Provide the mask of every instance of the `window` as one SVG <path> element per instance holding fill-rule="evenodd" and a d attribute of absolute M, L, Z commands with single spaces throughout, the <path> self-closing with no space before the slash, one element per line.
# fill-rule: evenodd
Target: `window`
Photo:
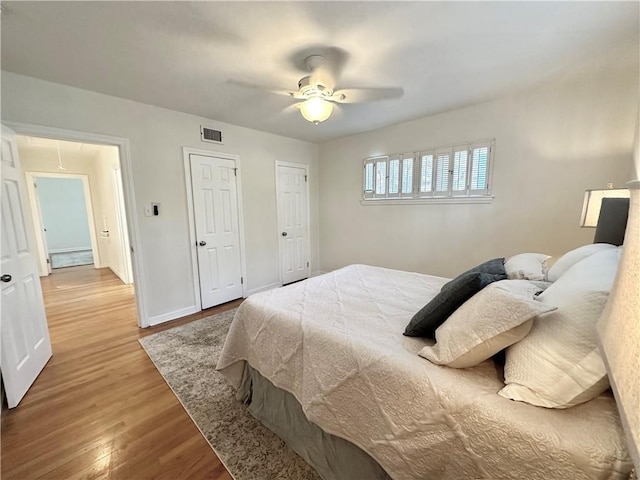
<path fill-rule="evenodd" d="M 414 200 L 419 201 L 438 198 L 464 198 L 477 199 L 481 197 L 490 197 L 489 178 L 493 147 L 493 139 L 448 147 L 431 149 L 423 151 L 369 158 L 364 161 L 364 189 L 363 200 Z"/>

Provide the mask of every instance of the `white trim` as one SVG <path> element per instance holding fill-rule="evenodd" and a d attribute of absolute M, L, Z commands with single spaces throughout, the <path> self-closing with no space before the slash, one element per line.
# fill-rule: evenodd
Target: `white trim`
<path fill-rule="evenodd" d="M 192 305 L 193 306 L 186 307 L 182 309 L 169 312 L 162 314 L 149 317 L 148 321 L 148 325 L 151 327 L 173 320 L 201 311 L 197 307 Z"/>
<path fill-rule="evenodd" d="M 197 312 L 202 310 L 202 305 L 196 243 L 195 218 L 191 172 L 191 168 L 190 155 L 198 155 L 213 158 L 225 159 L 234 161 L 236 169 L 236 183 L 240 248 L 241 274 L 243 278 L 242 291 L 243 298 L 248 297 L 245 249 L 244 223 L 243 219 L 242 184 L 240 157 L 237 155 L 187 147 L 183 147 L 183 162 L 185 177 L 186 195 L 188 215 L 190 249 L 194 295 L 194 304 Z"/>
<path fill-rule="evenodd" d="M 270 284 L 259 287 L 248 291 L 248 296 L 254 295 L 254 294 L 282 287 L 282 284 L 279 282 L 275 282 Z"/>
<path fill-rule="evenodd" d="M 37 241 L 38 245 L 47 245 L 45 235 L 43 234 L 44 226 L 42 222 L 41 209 L 38 195 L 34 187 L 35 179 L 39 177 L 54 178 L 80 179 L 83 183 L 83 191 L 85 199 L 85 206 L 90 236 L 91 246 L 89 247 L 92 251 L 94 263 L 94 268 L 98 269 L 104 267 L 101 262 L 98 246 L 97 235 L 89 178 L 88 174 L 78 174 L 29 171 L 25 172 L 28 182 L 28 189 L 29 195 L 33 194 L 35 203 L 37 201 L 39 215 L 33 215 L 33 221 L 38 223 L 36 226 L 36 236 L 41 236 L 40 241 Z M 44 262 L 49 257 L 49 253 L 61 253 L 71 251 L 83 250 L 81 248 L 73 248 L 69 249 L 49 249 L 45 252 L 41 251 L 45 255 Z M 50 274 L 51 264 L 48 264 Z"/>
<path fill-rule="evenodd" d="M 242 186 L 242 172 L 240 158 L 239 156 L 235 156 L 237 181 L 236 183 L 238 208 L 239 232 L 241 251 L 240 250 L 241 271 L 243 279 L 242 288 L 242 293 L 244 299 L 248 296 L 248 290 L 247 271 L 245 249 L 244 220 L 244 216 Z"/>
<path fill-rule="evenodd" d="M 279 259 L 279 275 L 280 285 L 283 285 L 283 266 L 282 257 L 283 259 L 282 244 L 280 237 L 281 215 L 279 204 L 279 180 L 278 167 L 282 166 L 287 167 L 304 169 L 306 178 L 306 193 L 307 215 L 307 244 L 306 248 L 307 256 L 307 278 L 311 276 L 311 239 L 310 226 L 311 222 L 310 209 L 310 186 L 309 175 L 310 165 L 302 163 L 289 162 L 276 160 L 275 165 L 276 206 L 277 218 L 276 233 L 278 241 Z"/>
<path fill-rule="evenodd" d="M 58 253 L 68 253 L 84 251 L 92 251 L 92 247 L 89 245 L 90 246 L 82 247 L 63 248 L 61 249 L 49 249 L 48 252 L 51 253 L 57 254 Z"/>
<path fill-rule="evenodd" d="M 127 138 L 116 137 L 93 133 L 7 121 L 2 121 L 5 125 L 12 129 L 18 134 L 56 139 L 63 140 L 116 146 L 118 148 L 122 173 L 123 191 L 126 212 L 126 219 L 130 240 L 130 245 L 133 250 L 132 261 L 133 279 L 139 326 L 145 328 L 149 326 L 144 291 L 145 283 L 142 257 L 143 253 L 140 239 L 134 190 L 133 173 L 129 142 Z"/>
<path fill-rule="evenodd" d="M 45 236 L 43 234 L 43 226 L 42 215 L 38 198 L 36 193 L 33 179 L 28 172 L 24 172 L 26 180 L 26 186 L 27 196 L 30 207 L 31 219 L 34 230 L 34 235 L 37 253 L 37 258 L 39 266 L 39 277 L 47 277 L 51 272 L 51 265 L 48 261 L 48 249 Z"/>
<path fill-rule="evenodd" d="M 471 197 L 435 197 L 412 199 L 381 199 L 377 200 L 373 199 L 360 200 L 360 204 L 368 206 L 373 205 L 394 205 L 445 204 L 488 204 L 492 203 L 495 197 L 493 196 Z"/>

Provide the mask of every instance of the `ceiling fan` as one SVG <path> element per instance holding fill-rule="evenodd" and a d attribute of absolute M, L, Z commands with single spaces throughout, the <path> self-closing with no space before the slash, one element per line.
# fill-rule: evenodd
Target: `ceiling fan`
<path fill-rule="evenodd" d="M 297 104 L 303 117 L 310 122 L 316 125 L 328 119 L 333 111 L 334 103 L 345 104 L 368 102 L 401 97 L 404 93 L 402 88 L 352 88 L 336 89 L 341 65 L 337 58 L 330 62 L 324 55 L 314 54 L 306 57 L 304 63 L 310 74 L 298 80 L 298 91 L 289 91 L 285 89 L 273 89 L 243 82 L 233 82 L 245 86 L 253 88 L 267 89 L 274 93 L 285 94 L 296 100 L 301 100 Z"/>

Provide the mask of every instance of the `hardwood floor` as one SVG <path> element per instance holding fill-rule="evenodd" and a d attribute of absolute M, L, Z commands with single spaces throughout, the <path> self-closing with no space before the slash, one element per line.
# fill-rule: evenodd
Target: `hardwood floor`
<path fill-rule="evenodd" d="M 230 476 L 136 340 L 141 337 L 238 306 L 239 300 L 155 328 L 141 329 L 137 328 L 133 287 L 124 285 L 109 269 L 97 270 L 91 267 L 72 267 L 46 277 L 42 281 L 53 351 L 53 356 L 19 406 L 11 411 L 3 407 L 1 426 L 1 475 L 3 480 L 58 479 L 201 479 L 232 480 Z"/>

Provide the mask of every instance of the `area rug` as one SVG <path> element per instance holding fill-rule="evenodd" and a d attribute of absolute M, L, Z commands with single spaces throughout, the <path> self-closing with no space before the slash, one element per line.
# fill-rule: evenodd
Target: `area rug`
<path fill-rule="evenodd" d="M 235 390 L 215 368 L 230 324 L 236 310 L 232 310 L 145 337 L 139 340 L 146 352 L 229 472 L 237 480 L 262 480 L 283 479 L 298 480 L 320 480 L 318 474 L 280 439 L 250 414 L 245 406 L 235 398 Z"/>

